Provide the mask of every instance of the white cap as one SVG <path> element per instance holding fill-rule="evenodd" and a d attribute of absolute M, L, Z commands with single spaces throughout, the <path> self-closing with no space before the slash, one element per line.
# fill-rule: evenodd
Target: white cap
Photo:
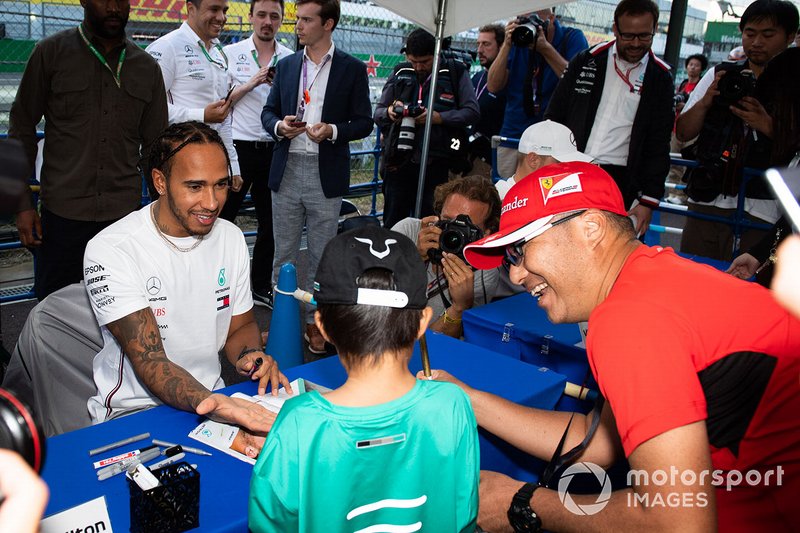
<path fill-rule="evenodd" d="M 572 162 L 591 162 L 594 158 L 577 150 L 576 142 L 573 134 L 570 129 L 563 125 L 549 120 L 544 120 L 528 127 L 523 133 L 519 141 L 518 151 L 523 154 L 534 153 L 541 156 L 551 156 L 561 163 Z"/>

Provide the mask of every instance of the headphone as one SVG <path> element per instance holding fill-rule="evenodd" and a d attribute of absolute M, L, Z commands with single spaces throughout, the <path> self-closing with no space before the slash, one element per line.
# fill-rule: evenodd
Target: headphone
<path fill-rule="evenodd" d="M 46 439 L 41 426 L 28 407 L 10 391 L 0 388 L 0 448 L 9 449 L 20 454 L 36 472 L 40 473 L 43 466 L 45 457 Z"/>

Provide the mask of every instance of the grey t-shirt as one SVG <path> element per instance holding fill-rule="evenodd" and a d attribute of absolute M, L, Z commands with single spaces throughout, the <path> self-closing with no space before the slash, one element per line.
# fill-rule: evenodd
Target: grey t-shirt
<path fill-rule="evenodd" d="M 433 310 L 435 320 L 445 312 L 445 307 L 439 289 L 440 285 L 447 300 L 452 303 L 446 280 L 443 274 L 439 275 L 438 282 L 432 263 L 427 263 L 427 275 L 428 283 L 427 288 L 428 304 Z M 474 299 L 473 308 L 490 302 L 494 296 L 498 280 L 498 269 L 490 270 L 475 270 L 474 275 Z M 408 217 L 395 224 L 391 229 L 408 237 L 416 244 L 421 225 L 420 219 Z"/>

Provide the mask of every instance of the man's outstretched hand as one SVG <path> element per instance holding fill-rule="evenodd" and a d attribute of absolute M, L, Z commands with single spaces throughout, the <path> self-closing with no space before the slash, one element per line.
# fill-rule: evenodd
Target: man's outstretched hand
<path fill-rule="evenodd" d="M 271 428 L 278 415 L 260 405 L 243 399 L 230 397 L 217 393 L 213 393 L 196 406 L 196 413 L 216 421 L 241 426 L 255 434 L 266 434 Z"/>

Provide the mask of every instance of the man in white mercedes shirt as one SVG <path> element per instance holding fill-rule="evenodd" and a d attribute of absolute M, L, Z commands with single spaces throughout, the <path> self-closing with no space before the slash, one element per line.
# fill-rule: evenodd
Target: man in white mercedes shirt
<path fill-rule="evenodd" d="M 186 4 L 187 20 L 178 28 L 151 43 L 145 50 L 158 62 L 161 69 L 167 94 L 170 124 L 193 120 L 207 123 L 219 132 L 224 142 L 230 159 L 233 176 L 231 190 L 238 191 L 242 185 L 237 154 L 233 144 L 230 115 L 231 103 L 228 77 L 229 59 L 220 45 L 219 36 L 224 28 L 228 6 L 227 0 L 188 0 Z"/>
<path fill-rule="evenodd" d="M 197 121 L 173 124 L 153 143 L 147 167 L 160 199 L 108 227 L 89 242 L 84 259 L 84 282 L 103 337 L 103 347 L 93 360 L 93 374 L 98 393 L 87 402 L 92 421 L 98 422 L 161 404 L 246 427 L 250 431 L 262 434 L 270 429 L 275 415 L 252 403 L 211 392 L 223 386 L 219 354 L 223 352 L 239 373 L 259 382 L 259 394 L 263 394 L 268 386 L 289 385 L 273 359 L 262 352 L 260 333 L 252 311 L 248 249 L 240 229 L 218 216 L 227 196 L 230 179 L 227 153 L 218 132 Z"/>

